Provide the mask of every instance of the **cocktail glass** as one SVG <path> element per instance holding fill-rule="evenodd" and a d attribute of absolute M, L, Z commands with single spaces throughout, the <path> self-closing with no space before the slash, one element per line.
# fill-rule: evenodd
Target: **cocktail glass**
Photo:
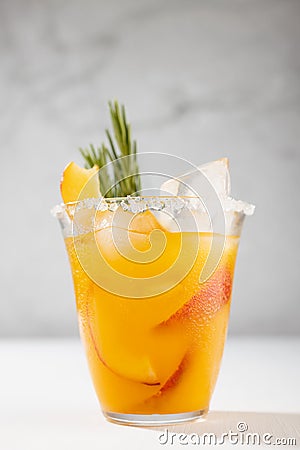
<path fill-rule="evenodd" d="M 73 277 L 81 337 L 85 347 L 88 362 L 95 389 L 105 417 L 111 421 L 124 424 L 147 425 L 176 423 L 200 418 L 207 412 L 218 374 L 226 336 L 235 263 L 245 211 L 230 209 L 224 212 L 224 233 L 212 230 L 209 214 L 197 196 L 167 196 L 88 199 L 57 207 L 55 213 L 62 228 Z"/>

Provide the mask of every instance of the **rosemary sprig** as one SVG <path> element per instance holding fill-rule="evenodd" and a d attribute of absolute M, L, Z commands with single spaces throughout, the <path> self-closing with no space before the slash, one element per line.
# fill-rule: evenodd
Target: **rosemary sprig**
<path fill-rule="evenodd" d="M 113 130 L 113 136 L 107 128 L 105 131 L 109 146 L 103 143 L 96 149 L 92 144 L 87 148 L 83 149 L 79 149 L 85 161 L 85 167 L 90 168 L 97 164 L 100 170 L 99 174 L 101 194 L 106 197 L 121 197 L 129 195 L 137 195 L 141 188 L 141 182 L 137 160 L 137 146 L 136 141 L 131 139 L 131 126 L 127 121 L 125 108 L 124 105 L 119 106 L 118 101 L 109 102 L 109 107 Z M 112 166 L 112 174 L 110 175 L 108 168 L 104 166 L 110 162 L 113 162 Z M 126 159 L 121 157 L 127 156 Z"/>

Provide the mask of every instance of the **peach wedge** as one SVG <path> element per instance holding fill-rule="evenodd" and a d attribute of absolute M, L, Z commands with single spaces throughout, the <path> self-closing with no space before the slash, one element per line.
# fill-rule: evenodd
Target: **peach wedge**
<path fill-rule="evenodd" d="M 74 162 L 70 162 L 66 167 L 63 172 L 60 184 L 60 188 L 63 201 L 65 203 L 73 202 L 87 198 L 96 198 L 100 197 L 100 190 L 99 177 L 96 175 L 99 169 L 97 165 L 90 169 L 86 169 L 79 166 Z"/>

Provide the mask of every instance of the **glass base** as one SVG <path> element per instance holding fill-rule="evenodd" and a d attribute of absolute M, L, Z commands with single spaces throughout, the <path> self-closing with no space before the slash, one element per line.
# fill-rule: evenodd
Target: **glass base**
<path fill-rule="evenodd" d="M 139 426 L 152 426 L 171 425 L 191 421 L 202 419 L 203 420 L 204 416 L 207 412 L 207 410 L 200 410 L 196 411 L 183 413 L 171 414 L 126 414 L 108 412 L 104 412 L 104 415 L 108 421 L 115 423 L 124 425 Z"/>

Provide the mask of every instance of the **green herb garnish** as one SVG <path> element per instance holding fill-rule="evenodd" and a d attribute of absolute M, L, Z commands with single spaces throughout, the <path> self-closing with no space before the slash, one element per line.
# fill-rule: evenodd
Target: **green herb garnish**
<path fill-rule="evenodd" d="M 129 195 L 137 195 L 141 189 L 141 182 L 137 160 L 137 146 L 136 141 L 131 139 L 131 127 L 126 118 L 126 114 L 124 105 L 119 106 L 118 101 L 109 102 L 109 107 L 113 130 L 114 141 L 109 129 L 105 130 L 108 141 L 108 146 L 104 142 L 96 149 L 91 143 L 89 148 L 79 149 L 85 161 L 85 168 L 91 168 L 96 164 L 99 168 L 99 174 L 101 194 L 105 197 L 123 197 Z M 105 166 L 112 161 L 111 168 Z"/>

